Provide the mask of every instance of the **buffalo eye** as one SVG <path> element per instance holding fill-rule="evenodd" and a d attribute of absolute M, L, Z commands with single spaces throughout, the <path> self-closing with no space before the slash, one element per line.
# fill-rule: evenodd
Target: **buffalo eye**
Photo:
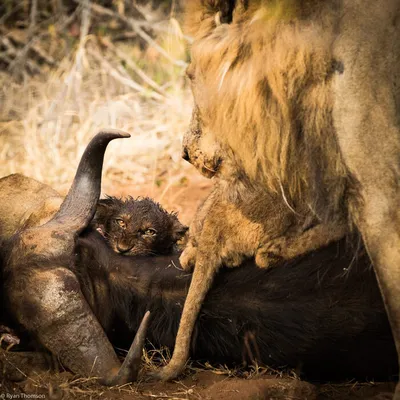
<path fill-rule="evenodd" d="M 158 233 L 157 232 L 156 230 L 152 228 L 149 228 L 145 230 L 144 233 L 145 236 L 154 236 Z"/>
<path fill-rule="evenodd" d="M 116 219 L 115 221 L 117 225 L 123 229 L 126 229 L 126 223 L 121 219 Z"/>

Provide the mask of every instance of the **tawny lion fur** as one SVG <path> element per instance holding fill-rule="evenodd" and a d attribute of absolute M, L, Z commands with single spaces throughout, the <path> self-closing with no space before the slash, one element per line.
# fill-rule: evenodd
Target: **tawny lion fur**
<path fill-rule="evenodd" d="M 191 125 L 192 134 L 203 139 L 202 149 L 209 149 L 206 161 L 221 149 L 223 162 L 227 159 L 235 166 L 237 179 L 247 179 L 252 187 L 264 189 L 281 196 L 283 202 L 296 211 L 307 209 L 322 223 L 330 223 L 343 216 L 360 230 L 375 268 L 387 309 L 398 351 L 400 347 L 400 57 L 400 3 L 396 0 L 224 0 L 189 0 L 186 5 L 187 25 L 194 40 L 191 51 L 192 59 L 187 72 L 191 80 L 195 103 L 194 120 Z M 182 322 L 178 333 L 175 350 L 170 363 L 158 375 L 164 379 L 172 379 L 184 368 L 190 334 Z M 201 264 L 207 262 L 207 250 L 199 243 L 194 274 L 198 280 L 207 279 Z M 182 317 L 197 310 L 199 306 L 186 302 Z M 222 161 L 217 157 L 217 162 L 203 165 L 205 174 Z M 201 290 L 193 277 L 190 292 Z M 400 400 L 400 386 L 394 398 Z"/>
<path fill-rule="evenodd" d="M 324 246 L 343 237 L 348 228 L 342 218 L 322 223 L 308 207 L 296 207 L 295 211 L 283 200 L 281 195 L 262 187 L 256 187 L 249 182 L 245 175 L 241 174 L 228 152 L 223 150 L 215 143 L 205 147 L 206 137 L 200 136 L 201 128 L 195 115 L 192 122 L 191 129 L 185 134 L 183 142 L 185 158 L 198 168 L 207 177 L 215 176 L 216 181 L 213 191 L 198 210 L 189 230 L 188 242 L 180 258 L 181 266 L 186 270 L 196 267 L 186 302 L 190 312 L 184 311 L 180 323 L 180 329 L 188 340 L 192 332 L 203 301 L 210 288 L 215 275 L 222 266 L 229 267 L 239 266 L 245 258 L 254 257 L 258 267 L 267 268 L 282 259 L 289 260 Z M 180 353 L 183 361 L 188 355 L 184 351 Z M 180 347 L 176 347 L 175 354 L 179 351 Z"/>
<path fill-rule="evenodd" d="M 204 268 L 204 273 L 213 277 L 221 266 L 232 267 L 239 266 L 245 258 L 254 257 L 256 265 L 261 268 L 269 267 L 279 260 L 289 260 L 327 245 L 333 241 L 338 240 L 344 236 L 347 230 L 346 225 L 340 221 L 324 224 L 318 223 L 307 214 L 303 215 L 297 214 L 290 210 L 278 195 L 261 190 L 246 190 L 240 200 L 232 201 L 229 197 L 232 189 L 229 181 L 219 181 L 215 186 L 212 192 L 198 210 L 195 218 L 190 227 L 188 242 L 180 258 L 181 266 L 188 271 L 195 266 L 197 258 L 197 249 L 201 248 L 205 263 L 198 268 Z M 198 302 L 210 288 L 204 282 L 210 282 L 212 278 L 204 280 L 201 289 L 203 293 L 194 293 L 186 300 Z M 190 317 L 195 321 L 195 314 Z"/>

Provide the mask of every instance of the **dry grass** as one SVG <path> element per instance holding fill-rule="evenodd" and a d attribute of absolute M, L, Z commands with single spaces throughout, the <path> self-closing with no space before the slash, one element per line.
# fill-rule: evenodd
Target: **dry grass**
<path fill-rule="evenodd" d="M 148 373 L 154 371 L 169 362 L 171 354 L 167 348 L 157 349 L 149 343 L 149 349 L 143 350 L 142 363 L 142 370 L 140 374 L 140 378 L 137 382 L 109 387 L 100 386 L 95 377 L 88 378 L 76 377 L 68 371 L 32 373 L 28 376 L 19 370 L 27 379 L 19 384 L 10 384 L 16 394 L 21 392 L 28 394 L 41 394 L 48 398 L 55 399 L 62 398 L 66 399 L 73 398 L 131 399 L 129 398 L 141 399 L 154 398 L 159 399 L 163 398 L 170 399 L 199 399 L 203 398 L 200 391 L 214 382 L 209 375 L 217 375 L 219 380 L 235 378 L 241 378 L 246 380 L 257 379 L 264 377 L 277 378 L 287 378 L 298 379 L 291 371 L 279 372 L 272 369 L 258 366 L 253 366 L 248 369 L 236 368 L 230 368 L 226 366 L 214 366 L 208 363 L 201 365 L 197 363 L 188 362 L 185 374 L 173 382 L 168 384 L 152 382 L 147 379 Z M 126 352 L 120 350 L 121 355 Z M 0 383 L 0 394 L 2 388 Z"/>
<path fill-rule="evenodd" d="M 102 128 L 117 128 L 130 132 L 133 138 L 112 142 L 106 156 L 104 176 L 121 184 L 129 182 L 142 183 L 150 180 L 158 185 L 163 180 L 180 180 L 185 174 L 186 167 L 180 156 L 181 139 L 190 119 L 192 102 L 191 95 L 184 77 L 187 41 L 183 36 L 178 22 L 172 18 L 160 25 L 163 33 L 144 50 L 125 42 L 113 43 L 108 36 L 82 35 L 69 55 L 62 60 L 57 69 L 48 71 L 45 76 L 27 79 L 22 83 L 16 83 L 5 73 L 0 73 L 0 170 L 0 176 L 19 172 L 50 184 L 59 189 L 72 179 L 81 154 L 92 136 Z M 65 45 L 65 39 L 53 37 L 53 48 Z"/>

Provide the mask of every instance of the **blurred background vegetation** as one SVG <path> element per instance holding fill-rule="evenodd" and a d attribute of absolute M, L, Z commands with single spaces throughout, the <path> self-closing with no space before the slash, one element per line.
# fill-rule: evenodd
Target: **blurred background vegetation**
<path fill-rule="evenodd" d="M 61 189 L 71 181 L 81 154 L 91 137 L 101 128 L 114 127 L 130 132 L 133 138 L 113 142 L 107 152 L 104 177 L 118 185 L 140 184 L 151 181 L 155 186 L 172 185 L 185 181 L 189 167 L 180 157 L 181 138 L 190 120 L 192 101 L 189 86 L 185 78 L 190 39 L 182 33 L 181 12 L 182 0 L 41 0 L 1 0 L 0 9 L 0 176 L 20 172 Z"/>

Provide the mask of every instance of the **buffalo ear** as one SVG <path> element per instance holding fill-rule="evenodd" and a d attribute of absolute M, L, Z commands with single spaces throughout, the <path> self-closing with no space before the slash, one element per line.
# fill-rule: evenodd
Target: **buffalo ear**
<path fill-rule="evenodd" d="M 96 212 L 93 221 L 98 225 L 105 225 L 105 223 L 108 217 L 109 217 L 115 203 L 116 199 L 112 197 L 109 197 L 105 199 L 100 199 L 97 204 Z"/>
<path fill-rule="evenodd" d="M 172 231 L 172 237 L 174 241 L 175 242 L 182 240 L 189 228 L 181 223 L 178 219 L 178 218 L 175 217 L 173 222 Z"/>

